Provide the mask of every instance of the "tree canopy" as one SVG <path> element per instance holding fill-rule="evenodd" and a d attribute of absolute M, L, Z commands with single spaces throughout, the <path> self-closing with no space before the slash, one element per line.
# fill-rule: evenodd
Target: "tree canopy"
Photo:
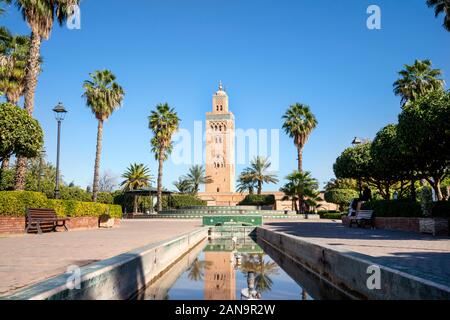
<path fill-rule="evenodd" d="M 0 106 L 0 160 L 12 156 L 10 155 L 22 156 L 31 158 L 37 156 L 43 145 L 43 132 L 38 121 L 29 116 L 27 112 L 17 106 L 7 103 L 2 103 Z"/>

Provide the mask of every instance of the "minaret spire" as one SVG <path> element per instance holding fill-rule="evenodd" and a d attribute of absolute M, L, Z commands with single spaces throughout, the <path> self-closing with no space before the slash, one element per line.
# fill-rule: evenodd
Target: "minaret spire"
<path fill-rule="evenodd" d="M 223 91 L 223 85 L 221 79 L 219 82 L 219 91 Z"/>

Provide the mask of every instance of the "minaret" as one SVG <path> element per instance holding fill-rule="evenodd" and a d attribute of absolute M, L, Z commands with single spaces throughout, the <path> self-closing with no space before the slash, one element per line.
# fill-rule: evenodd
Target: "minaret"
<path fill-rule="evenodd" d="M 220 81 L 218 90 L 213 96 L 213 111 L 206 113 L 206 175 L 211 177 L 213 182 L 206 185 L 206 193 L 232 193 L 236 190 L 234 185 L 235 181 L 234 138 L 235 137 L 234 116 L 229 110 L 228 96 L 223 87 Z"/>

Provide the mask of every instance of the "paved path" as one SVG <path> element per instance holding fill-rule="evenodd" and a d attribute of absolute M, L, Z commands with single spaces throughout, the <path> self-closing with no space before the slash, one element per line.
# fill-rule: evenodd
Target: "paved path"
<path fill-rule="evenodd" d="M 267 222 L 264 227 L 277 231 L 297 236 L 303 240 L 344 250 L 354 255 L 371 260 L 376 264 L 388 266 L 392 268 L 446 285 L 450 287 L 450 237 L 433 237 L 420 234 L 396 231 L 349 228 L 335 222 L 304 222 Z"/>
<path fill-rule="evenodd" d="M 40 236 L 36 235 L 25 235 L 0 238 L 0 296 L 8 294 L 27 286 L 65 272 L 68 266 L 73 265 L 82 266 L 120 254 L 148 244 L 168 239 L 187 232 L 201 226 L 201 222 L 193 220 L 142 220 L 124 220 L 119 228 L 76 231 L 56 233 L 48 233 Z"/>

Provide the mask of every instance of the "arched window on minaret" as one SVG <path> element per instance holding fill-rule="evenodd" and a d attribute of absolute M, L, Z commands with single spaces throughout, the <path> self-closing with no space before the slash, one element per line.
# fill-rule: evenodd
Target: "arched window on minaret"
<path fill-rule="evenodd" d="M 221 105 L 220 107 L 220 111 L 223 111 L 223 106 Z"/>

